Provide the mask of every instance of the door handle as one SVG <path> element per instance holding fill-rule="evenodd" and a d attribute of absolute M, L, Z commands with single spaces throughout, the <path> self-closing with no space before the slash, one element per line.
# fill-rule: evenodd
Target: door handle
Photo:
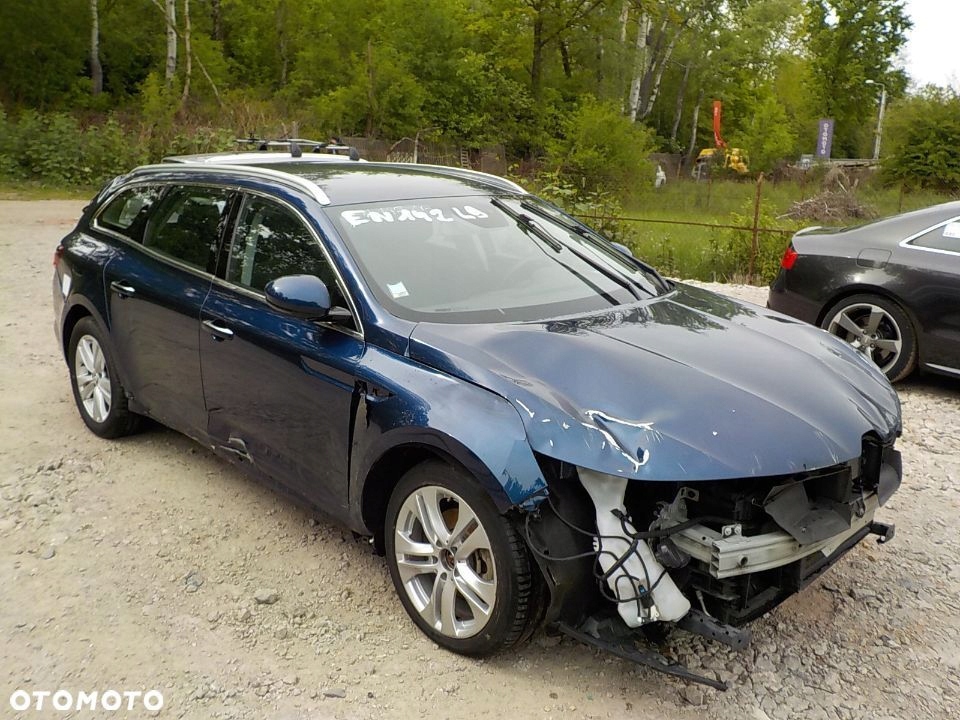
<path fill-rule="evenodd" d="M 231 339 L 234 335 L 234 333 L 231 329 L 217 325 L 213 320 L 204 320 L 202 324 L 213 336 L 215 340 L 219 341 Z"/>
<path fill-rule="evenodd" d="M 112 281 L 110 284 L 111 289 L 118 294 L 121 299 L 134 295 L 136 293 L 136 289 L 122 281 Z"/>

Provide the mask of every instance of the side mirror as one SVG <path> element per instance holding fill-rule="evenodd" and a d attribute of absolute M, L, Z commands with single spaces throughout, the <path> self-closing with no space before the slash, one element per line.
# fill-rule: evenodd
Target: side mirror
<path fill-rule="evenodd" d="M 616 242 L 611 241 L 611 245 L 620 252 L 630 258 L 635 258 L 630 248 L 622 243 Z"/>
<path fill-rule="evenodd" d="M 268 304 L 276 309 L 308 319 L 318 319 L 326 317 L 330 311 L 331 305 L 330 294 L 324 282 L 316 276 L 310 275 L 290 275 L 271 280 L 266 286 L 264 290 Z"/>

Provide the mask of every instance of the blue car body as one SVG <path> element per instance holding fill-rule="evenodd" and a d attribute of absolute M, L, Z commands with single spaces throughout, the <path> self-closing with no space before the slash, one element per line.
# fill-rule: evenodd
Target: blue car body
<path fill-rule="evenodd" d="M 868 436 L 883 448 L 883 462 L 900 471 L 892 446 L 901 429 L 898 398 L 884 377 L 861 355 L 829 335 L 777 313 L 679 283 L 668 283 L 660 294 L 613 308 L 517 322 L 434 322 L 405 319 L 387 310 L 372 290 L 331 214 L 338 208 L 371 199 L 387 202 L 413 197 L 512 196 L 523 192 L 508 181 L 458 170 L 369 164 L 271 165 L 271 170 L 208 165 L 156 166 L 131 172 L 104 188 L 60 247 L 54 285 L 57 336 L 65 347 L 78 320 L 89 316 L 104 330 L 132 409 L 183 432 L 260 478 L 293 492 L 360 534 L 382 538 L 384 511 L 396 478 L 425 457 L 444 457 L 468 470 L 504 514 L 536 514 L 565 466 L 670 488 L 705 483 L 738 487 L 751 479 L 798 477 L 862 462 Z M 351 325 L 282 312 L 262 296 L 225 280 L 221 262 L 243 197 L 270 197 L 299 215 L 320 239 L 345 290 Z M 224 189 L 224 220 L 210 243 L 210 266 L 197 269 L 161 257 L 97 225 L 97 216 L 123 189 L 145 185 L 166 187 L 192 184 Z M 551 617 L 563 616 L 562 574 L 540 558 L 555 598 Z M 311 187 L 295 179 L 308 174 Z"/>

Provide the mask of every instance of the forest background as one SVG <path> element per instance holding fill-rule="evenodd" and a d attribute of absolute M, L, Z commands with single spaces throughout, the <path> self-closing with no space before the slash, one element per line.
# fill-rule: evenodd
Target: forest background
<path fill-rule="evenodd" d="M 729 192 L 683 181 L 700 149 L 714 146 L 712 101 L 723 101 L 722 134 L 729 145 L 749 152 L 751 176 L 798 178 L 784 170 L 814 150 L 819 118 L 834 118 L 833 158 L 868 158 L 872 155 L 882 88 L 887 97 L 880 170 L 865 181 L 880 213 L 911 206 L 953 195 L 960 187 L 960 101 L 954 88 L 913 86 L 898 61 L 911 23 L 900 0 L 340 0 L 5 0 L 0 7 L 0 180 L 4 187 L 76 187 L 81 193 L 132 166 L 177 153 L 228 149 L 241 135 L 363 138 L 393 149 L 398 142 L 434 144 L 463 149 L 497 148 L 510 172 L 526 174 L 529 184 L 586 215 L 627 217 L 647 206 L 668 217 L 695 215 L 708 220 L 748 213 L 754 186 L 740 181 Z M 675 263 L 683 241 L 675 232 L 647 234 L 622 226 L 610 228 L 665 263 Z M 764 214 L 775 220 L 784 206 L 814 191 L 809 177 L 789 192 L 773 193 Z M 656 152 L 676 159 L 666 191 L 651 204 Z M 708 245 L 724 242 L 720 235 L 701 232 L 690 261 L 711 267 Z"/>

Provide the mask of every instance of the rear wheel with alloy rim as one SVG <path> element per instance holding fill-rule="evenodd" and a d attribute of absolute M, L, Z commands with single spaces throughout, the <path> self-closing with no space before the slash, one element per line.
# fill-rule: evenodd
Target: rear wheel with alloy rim
<path fill-rule="evenodd" d="M 464 470 L 439 461 L 430 461 L 414 467 L 400 480 L 388 504 L 385 532 L 387 561 L 393 581 L 405 609 L 422 631 L 443 647 L 465 655 L 487 655 L 509 646 L 530 634 L 538 620 L 538 577 L 521 538 L 507 519 L 499 513 L 489 496 Z"/>
<path fill-rule="evenodd" d="M 823 328 L 848 343 L 878 366 L 892 383 L 901 380 L 911 373 L 916 363 L 917 349 L 916 336 L 911 322 L 905 311 L 893 301 L 877 296 L 860 294 L 843 299 L 827 312 L 822 323 Z"/>
<path fill-rule="evenodd" d="M 116 373 L 116 366 L 99 328 L 91 317 L 86 317 L 78 321 L 72 332 L 67 349 L 67 358 L 74 398 L 81 416 L 88 428 L 100 437 L 115 438 L 132 433 L 139 425 L 139 417 L 129 411 L 125 391 Z"/>

